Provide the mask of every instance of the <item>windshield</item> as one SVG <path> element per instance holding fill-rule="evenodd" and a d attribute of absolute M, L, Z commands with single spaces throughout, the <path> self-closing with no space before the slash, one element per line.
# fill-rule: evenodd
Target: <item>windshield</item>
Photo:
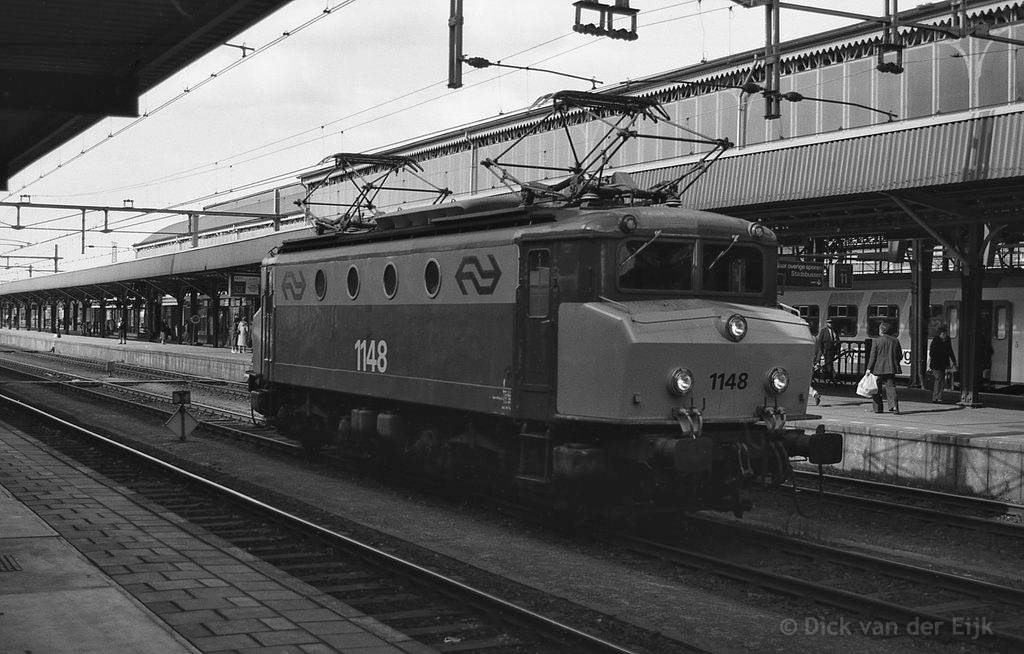
<path fill-rule="evenodd" d="M 682 241 L 667 241 L 648 239 L 636 239 L 625 242 L 620 250 L 618 278 L 620 287 L 624 290 L 656 290 L 687 291 L 693 289 L 693 268 L 694 246 L 692 242 Z"/>
<path fill-rule="evenodd" d="M 759 248 L 747 246 L 734 246 L 730 243 L 703 243 L 703 291 L 722 291 L 736 293 L 761 293 L 765 287 L 763 277 L 764 267 L 763 254 Z"/>

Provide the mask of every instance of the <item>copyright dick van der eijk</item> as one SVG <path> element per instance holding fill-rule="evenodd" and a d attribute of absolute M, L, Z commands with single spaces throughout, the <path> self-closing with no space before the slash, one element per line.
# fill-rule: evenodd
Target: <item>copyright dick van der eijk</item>
<path fill-rule="evenodd" d="M 954 636 L 975 639 L 993 635 L 992 621 L 986 617 L 954 617 L 944 621 L 935 621 L 917 618 L 904 622 L 893 621 L 849 619 L 844 617 L 834 617 L 826 618 L 810 616 L 800 619 L 788 618 L 781 621 L 779 627 L 781 634 L 789 636 L 877 636 L 881 637 L 904 636 Z"/>

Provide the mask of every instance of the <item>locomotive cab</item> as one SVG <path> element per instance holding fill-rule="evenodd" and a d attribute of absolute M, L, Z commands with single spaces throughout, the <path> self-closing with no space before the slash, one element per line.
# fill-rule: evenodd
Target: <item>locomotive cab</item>
<path fill-rule="evenodd" d="M 805 414 L 814 343 L 803 321 L 775 307 L 775 238 L 768 230 L 737 220 L 685 229 L 658 209 L 644 212 L 603 218 L 618 220 L 619 230 L 605 230 L 606 239 L 597 246 L 585 240 L 561 244 L 560 250 L 545 248 L 543 241 L 524 243 L 522 257 L 522 374 L 519 395 L 525 415 L 546 410 L 545 397 L 567 441 L 553 449 L 553 474 L 569 485 L 585 485 L 590 478 L 608 479 L 608 469 L 655 469 L 656 484 L 672 492 L 681 484 L 699 485 L 706 504 L 741 511 L 746 505 L 736 495 L 755 477 L 779 482 L 788 471 L 789 457 L 810 455 L 814 463 L 837 463 L 841 458 L 841 437 L 837 434 L 804 435 L 802 430 L 786 430 L 786 416 Z"/>

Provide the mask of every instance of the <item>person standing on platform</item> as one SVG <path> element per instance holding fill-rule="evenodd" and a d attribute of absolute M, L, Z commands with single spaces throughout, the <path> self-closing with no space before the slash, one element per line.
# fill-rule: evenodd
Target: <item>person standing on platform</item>
<path fill-rule="evenodd" d="M 943 325 L 938 330 L 929 347 L 929 367 L 933 375 L 933 384 L 931 402 L 941 404 L 945 388 L 947 371 L 956 368 L 956 360 L 948 336 L 948 328 Z"/>
<path fill-rule="evenodd" d="M 160 343 L 165 344 L 170 332 L 170 327 L 166 320 L 161 321 L 160 334 Z"/>
<path fill-rule="evenodd" d="M 835 382 L 835 370 L 834 363 L 839 351 L 839 334 L 835 331 L 833 319 L 828 318 L 825 327 L 818 331 L 815 344 L 814 362 L 822 361 L 821 368 L 823 377 L 826 382 L 831 383 Z"/>
<path fill-rule="evenodd" d="M 877 376 L 877 383 L 880 392 L 873 396 L 874 409 L 875 413 L 882 413 L 882 393 L 883 387 L 888 410 L 896 415 L 900 413 L 895 384 L 895 375 L 901 373 L 902 348 L 898 340 L 889 334 L 892 328 L 890 322 L 884 321 L 879 324 L 879 336 L 873 340 L 866 371 Z"/>
<path fill-rule="evenodd" d="M 239 320 L 237 327 L 237 351 L 243 353 L 244 353 L 248 340 L 249 327 L 248 322 L 245 318 Z"/>
<path fill-rule="evenodd" d="M 116 329 L 118 333 L 119 340 L 119 344 L 126 344 L 126 331 L 127 327 L 123 318 L 118 321 Z"/>

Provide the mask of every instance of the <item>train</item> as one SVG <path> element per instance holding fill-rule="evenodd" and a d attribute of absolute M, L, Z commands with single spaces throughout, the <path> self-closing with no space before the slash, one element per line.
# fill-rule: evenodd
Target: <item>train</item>
<path fill-rule="evenodd" d="M 478 484 L 564 506 L 678 506 L 743 512 L 750 507 L 749 491 L 754 482 L 779 483 L 787 474 L 792 456 L 826 466 L 842 460 L 842 436 L 835 432 L 794 430 L 787 420 L 806 414 L 814 341 L 805 321 L 776 306 L 776 235 L 762 225 L 666 203 L 652 204 L 590 199 L 574 206 L 525 203 L 521 197 L 497 196 L 377 216 L 373 229 L 288 240 L 261 263 L 262 299 L 253 321 L 253 366 L 249 374 L 252 407 L 271 424 L 314 449 L 326 446 L 443 478 Z"/>
<path fill-rule="evenodd" d="M 788 288 L 781 299 L 806 319 L 813 334 L 830 317 L 842 343 L 838 371 L 850 381 L 863 374 L 865 342 L 877 336 L 879 323 L 884 320 L 892 324 L 903 348 L 904 378 L 909 375 L 912 353 L 909 328 L 911 301 L 909 275 L 892 275 L 884 277 L 874 276 L 855 277 L 852 289 Z M 986 275 L 981 312 L 981 337 L 992 345 L 991 363 L 983 374 L 987 387 L 1008 392 L 1019 392 L 1024 389 L 1024 316 L 1014 310 L 1015 305 L 1024 306 L 1024 276 L 994 272 Z M 961 293 L 957 273 L 934 273 L 930 297 L 928 338 L 932 337 L 940 325 L 947 325 L 954 352 L 959 352 Z"/>

